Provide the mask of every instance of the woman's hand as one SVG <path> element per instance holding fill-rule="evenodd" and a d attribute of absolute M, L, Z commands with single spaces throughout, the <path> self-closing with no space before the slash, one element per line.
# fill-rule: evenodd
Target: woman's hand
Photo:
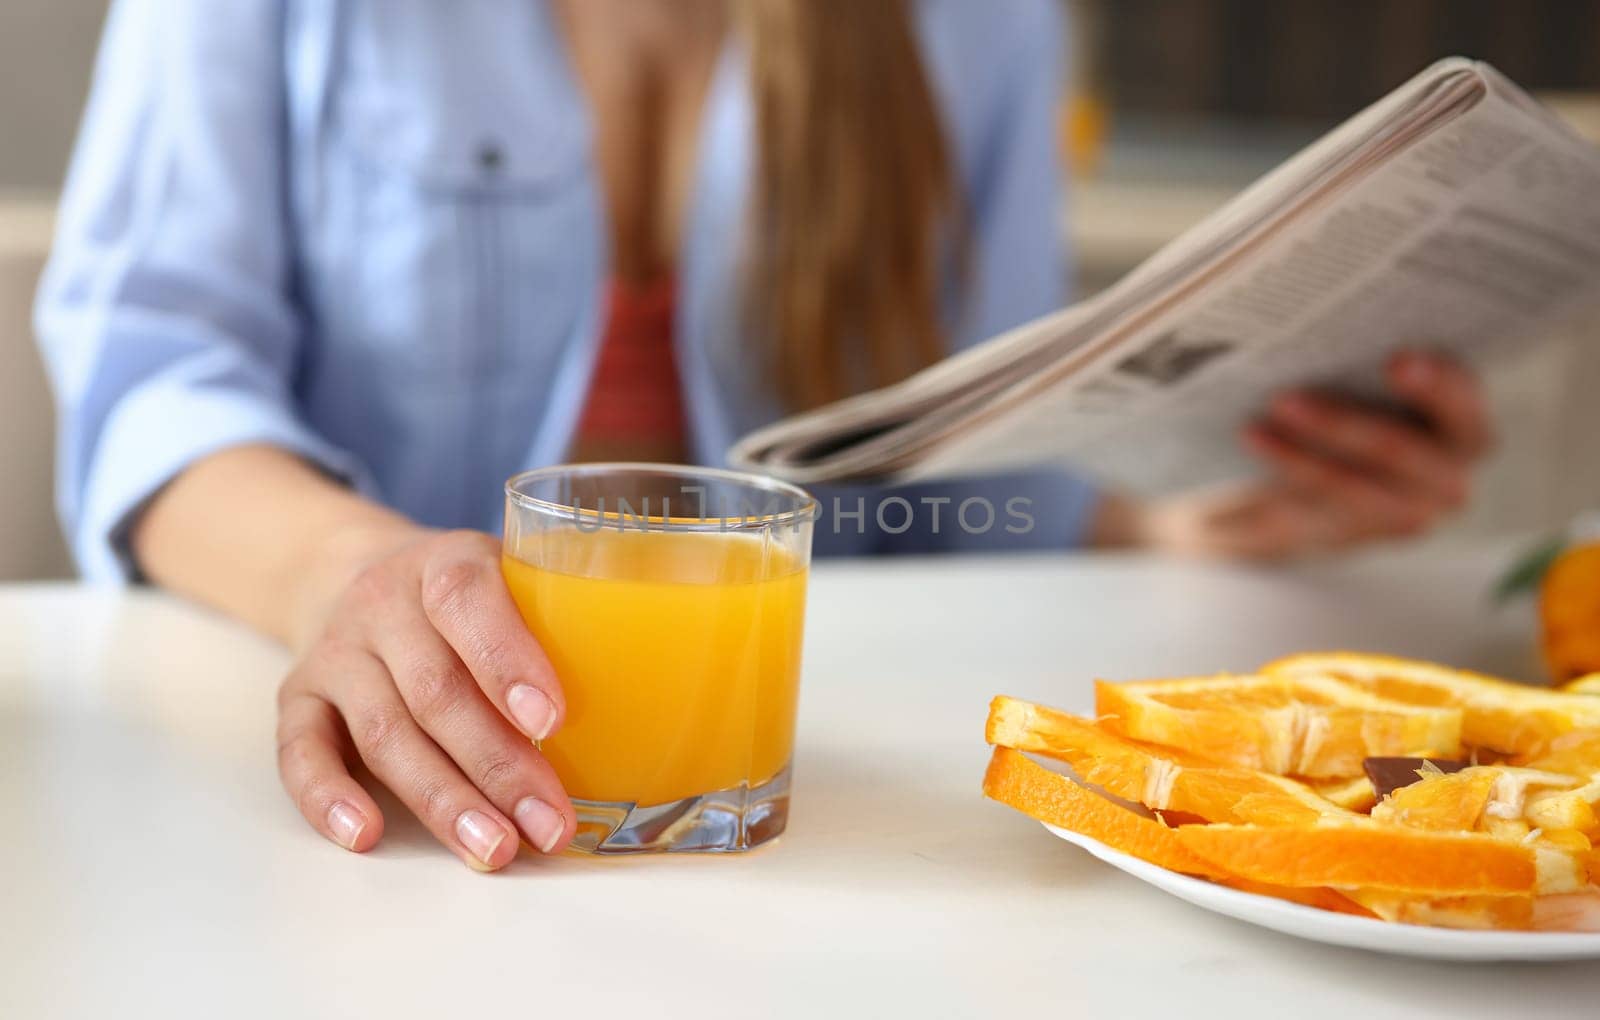
<path fill-rule="evenodd" d="M 279 692 L 279 770 L 285 787 L 311 826 L 341 846 L 361 853 L 378 843 L 385 823 L 374 800 L 351 775 L 349 763 L 358 757 L 442 843 L 475 870 L 498 870 L 516 857 L 520 837 L 547 855 L 567 845 L 575 830 L 575 814 L 557 776 L 531 741 L 547 737 L 561 722 L 565 701 L 550 663 L 522 621 L 502 579 L 497 541 L 473 532 L 436 533 L 418 530 L 373 559 L 328 599 L 303 642 L 303 655 Z"/>
<path fill-rule="evenodd" d="M 1228 493 L 1181 497 L 1138 511 L 1137 537 L 1150 544 L 1189 554 L 1267 559 L 1343 549 L 1367 541 L 1422 534 L 1467 503 L 1473 468 L 1492 446 L 1488 408 L 1476 376 L 1454 361 L 1437 355 L 1416 352 L 1397 355 L 1386 369 L 1390 389 L 1417 416 L 1416 422 L 1313 392 L 1289 392 L 1276 399 L 1264 417 L 1244 430 L 1243 443 L 1270 469 L 1267 479 Z"/>

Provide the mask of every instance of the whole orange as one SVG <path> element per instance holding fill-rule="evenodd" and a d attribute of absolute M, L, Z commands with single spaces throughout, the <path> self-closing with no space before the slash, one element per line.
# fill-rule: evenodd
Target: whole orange
<path fill-rule="evenodd" d="M 1557 557 L 1543 578 L 1540 595 L 1540 610 L 1543 652 L 1553 678 L 1558 682 L 1600 671 L 1600 542 L 1573 546 Z"/>

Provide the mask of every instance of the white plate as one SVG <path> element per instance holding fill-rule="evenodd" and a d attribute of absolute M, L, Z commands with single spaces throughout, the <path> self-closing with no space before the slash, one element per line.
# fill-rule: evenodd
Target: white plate
<path fill-rule="evenodd" d="M 1133 876 L 1194 905 L 1271 930 L 1319 942 L 1399 955 L 1442 960 L 1481 961 L 1547 961 L 1600 958 L 1600 933 L 1568 933 L 1463 931 L 1393 923 L 1331 912 L 1224 887 L 1205 880 L 1182 875 L 1115 850 L 1089 837 L 1047 824 L 1045 828 L 1062 839 L 1085 849 L 1097 858 Z"/>

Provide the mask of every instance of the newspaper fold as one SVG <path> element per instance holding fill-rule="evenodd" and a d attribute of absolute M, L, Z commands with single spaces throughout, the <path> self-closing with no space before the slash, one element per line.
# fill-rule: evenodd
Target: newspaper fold
<path fill-rule="evenodd" d="M 1534 343 L 1547 328 L 1600 302 L 1600 153 L 1488 64 L 1453 58 L 1442 60 L 1284 163 L 1103 292 L 940 362 L 903 382 L 779 422 L 742 438 L 729 453 L 734 465 L 800 482 L 899 481 L 989 473 L 1047 462 L 1065 462 L 1099 480 L 1151 495 L 1240 477 L 1253 470 L 1238 448 L 1237 430 L 1284 387 L 1318 386 L 1373 400 L 1382 399 L 1381 366 L 1389 352 L 1427 346 L 1479 365 Z"/>

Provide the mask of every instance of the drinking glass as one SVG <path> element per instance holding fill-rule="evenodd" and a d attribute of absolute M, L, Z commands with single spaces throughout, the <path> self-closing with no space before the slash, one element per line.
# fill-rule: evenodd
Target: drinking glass
<path fill-rule="evenodd" d="M 800 489 L 768 479 L 726 471 L 646 464 L 593 464 L 551 467 L 519 474 L 507 481 L 502 570 L 523 618 L 548 655 L 566 694 L 567 714 L 561 730 L 539 743 L 578 809 L 576 849 L 602 854 L 677 851 L 727 852 L 747 850 L 779 836 L 787 820 L 806 589 L 816 500 Z"/>

